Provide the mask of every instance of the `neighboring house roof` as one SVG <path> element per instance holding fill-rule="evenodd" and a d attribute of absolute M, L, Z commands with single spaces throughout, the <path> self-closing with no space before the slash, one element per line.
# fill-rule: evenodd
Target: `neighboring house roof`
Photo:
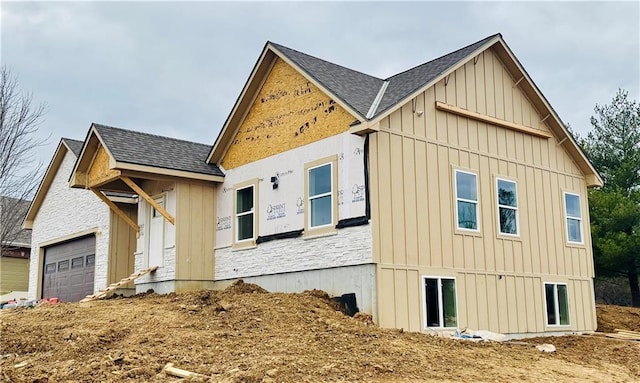
<path fill-rule="evenodd" d="M 117 163 L 133 164 L 217 176 L 224 176 L 221 170 L 214 164 L 205 163 L 210 146 L 208 145 L 145 133 L 132 131 L 94 123 L 92 127 L 99 135 L 105 147 Z"/>
<path fill-rule="evenodd" d="M 13 198 L 12 197 L 0 196 L 0 210 L 2 210 L 2 215 L 3 246 L 20 247 L 30 247 L 31 241 L 31 230 L 25 229 L 22 228 L 22 222 L 28 211 L 31 201 Z"/>
<path fill-rule="evenodd" d="M 255 96 L 259 91 L 264 78 L 269 75 L 270 68 L 277 58 L 282 59 L 331 97 L 357 120 L 361 123 L 358 127 L 363 132 L 374 128 L 378 122 L 436 83 L 485 50 L 493 48 L 513 77 L 519 79 L 520 87 L 541 114 L 548 114 L 551 118 L 546 122 L 559 141 L 566 139 L 565 147 L 577 164 L 587 177 L 587 184 L 591 186 L 602 186 L 602 179 L 567 130 L 564 124 L 506 44 L 500 34 L 494 34 L 467 46 L 383 80 L 315 57 L 272 42 L 267 42 L 246 83 L 211 149 L 206 162 L 220 163 Z"/>
<path fill-rule="evenodd" d="M 82 141 L 75 140 L 67 138 L 62 138 L 59 143 L 52 159 L 38 188 L 35 196 L 30 205 L 23 223 L 22 222 L 22 227 L 28 229 L 32 229 L 33 222 L 55 176 L 67 152 L 71 152 L 74 157 L 78 156 L 79 151 L 78 147 L 82 147 Z"/>

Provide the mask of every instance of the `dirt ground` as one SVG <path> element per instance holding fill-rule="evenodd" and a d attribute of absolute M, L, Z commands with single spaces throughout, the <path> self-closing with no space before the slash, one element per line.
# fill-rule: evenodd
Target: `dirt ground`
<path fill-rule="evenodd" d="M 527 340 L 528 345 L 472 342 L 379 328 L 365 316 L 349 317 L 338 311 L 322 292 L 315 291 L 298 294 L 269 293 L 254 285 L 239 283 L 223 291 L 204 291 L 169 295 L 145 294 L 130 298 L 118 298 L 84 303 L 45 305 L 32 309 L 3 310 L 0 315 L 0 382 L 113 382 L 138 381 L 286 382 L 347 381 L 371 382 L 494 382 L 517 381 L 546 382 L 640 382 L 640 342 L 618 340 L 597 336 L 570 336 Z M 599 324 L 603 329 L 622 328 L 640 332 L 640 309 L 617 308 L 613 306 L 598 306 Z M 169 361 L 179 368 L 203 374 L 207 377 L 183 379 L 166 375 L 162 370 Z M 558 350 L 554 353 L 542 353 L 533 346 L 538 343 L 552 343 Z"/>

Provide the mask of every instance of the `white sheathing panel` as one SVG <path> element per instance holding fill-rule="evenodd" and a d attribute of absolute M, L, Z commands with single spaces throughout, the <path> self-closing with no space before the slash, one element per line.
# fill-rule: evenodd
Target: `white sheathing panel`
<path fill-rule="evenodd" d="M 148 274 L 137 279 L 134 284 L 142 284 L 152 282 L 172 280 L 175 279 L 176 263 L 176 242 L 175 237 L 176 233 L 175 226 L 164 219 L 164 248 L 162 265 L 152 274 Z M 142 198 L 139 198 L 138 209 L 138 224 L 140 227 L 140 235 L 137 241 L 137 247 L 138 251 L 135 254 L 135 270 L 137 271 L 148 268 L 148 253 L 149 243 L 148 235 L 149 221 L 153 207 Z M 147 181 L 140 186 L 153 198 L 164 195 L 165 207 L 168 213 L 174 217 L 176 216 L 176 197 L 177 195 L 175 183 L 167 182 Z"/>
<path fill-rule="evenodd" d="M 258 234 L 262 236 L 302 229 L 304 225 L 304 164 L 333 155 L 338 155 L 338 174 L 339 178 L 337 190 L 339 209 L 339 219 L 365 216 L 363 155 L 364 157 L 364 137 L 347 134 L 340 134 L 270 157 L 226 171 L 225 182 L 218 187 L 216 242 L 217 249 L 232 245 L 233 203 L 233 189 L 236 184 L 257 178 L 259 179 L 258 222 Z M 270 181 L 271 176 L 279 176 L 279 187 L 274 190 Z"/>
<path fill-rule="evenodd" d="M 302 237 L 276 240 L 262 243 L 251 249 L 233 250 L 229 247 L 216 250 L 215 271 L 215 279 L 218 280 L 299 271 L 372 263 L 371 248 L 371 225 L 365 225 L 341 229 L 335 235 L 306 239 Z"/>
<path fill-rule="evenodd" d="M 89 230 L 96 229 L 96 242 L 94 291 L 106 287 L 107 279 L 110 215 L 108 206 L 90 191 L 82 189 L 73 189 L 68 187 L 68 179 L 76 159 L 74 155 L 67 152 L 55 176 L 34 220 L 32 234 L 32 243 L 29 278 L 29 298 L 36 298 L 37 292 L 39 263 L 41 262 L 41 243 L 50 243 L 59 239 L 64 239 Z"/>

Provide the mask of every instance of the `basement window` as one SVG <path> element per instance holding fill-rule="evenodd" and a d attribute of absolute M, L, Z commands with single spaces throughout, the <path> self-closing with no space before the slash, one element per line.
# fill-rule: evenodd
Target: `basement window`
<path fill-rule="evenodd" d="M 567 239 L 569 243 L 578 244 L 583 244 L 582 235 L 582 217 L 580 205 L 580 195 L 566 192 L 564 193 L 566 225 L 567 231 Z"/>
<path fill-rule="evenodd" d="M 455 328 L 457 325 L 457 310 L 456 295 L 455 278 L 437 277 L 423 277 L 424 283 L 425 313 L 424 312 L 425 324 L 425 328 Z"/>
<path fill-rule="evenodd" d="M 474 231 L 478 231 L 478 212 L 479 208 L 478 203 L 477 174 L 454 169 L 455 177 L 456 209 L 457 221 L 457 229 Z"/>
<path fill-rule="evenodd" d="M 562 326 L 569 325 L 569 309 L 568 300 L 567 285 L 559 283 L 545 283 L 545 295 L 546 307 L 547 325 L 552 326 Z"/>
<path fill-rule="evenodd" d="M 516 182 L 503 179 L 497 178 L 496 183 L 498 214 L 499 233 L 503 235 L 507 235 L 518 236 L 518 212 L 517 189 Z"/>

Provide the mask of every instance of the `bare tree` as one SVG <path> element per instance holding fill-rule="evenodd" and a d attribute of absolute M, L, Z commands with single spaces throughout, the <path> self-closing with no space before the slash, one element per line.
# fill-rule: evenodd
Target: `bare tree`
<path fill-rule="evenodd" d="M 0 244 L 4 245 L 9 244 L 19 235 L 22 221 L 26 213 L 24 201 L 31 199 L 40 182 L 43 166 L 34 156 L 35 150 L 46 142 L 47 138 L 38 138 L 37 132 L 46 108 L 43 103 L 34 106 L 32 94 L 21 90 L 16 79 L 6 67 L 2 66 L 0 70 L 0 237 Z"/>

